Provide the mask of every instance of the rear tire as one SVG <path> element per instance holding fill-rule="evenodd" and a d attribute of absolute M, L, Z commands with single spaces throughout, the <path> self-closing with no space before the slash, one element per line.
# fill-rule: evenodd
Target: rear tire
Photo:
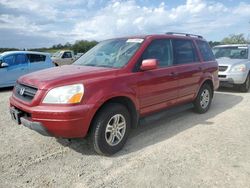
<path fill-rule="evenodd" d="M 194 105 L 194 111 L 198 113 L 202 114 L 208 111 L 209 108 L 211 104 L 212 98 L 212 89 L 210 85 L 208 84 L 203 84 L 200 89 L 196 98 L 193 103 Z"/>
<path fill-rule="evenodd" d="M 106 155 L 110 155 L 114 154 L 123 148 L 127 139 L 130 130 L 131 124 L 131 120 L 130 115 L 126 107 L 120 104 L 112 103 L 108 104 L 102 108 L 95 118 L 92 125 L 91 138 L 91 143 L 95 151 L 100 154 Z"/>
<path fill-rule="evenodd" d="M 245 82 L 243 84 L 239 85 L 239 90 L 242 92 L 248 92 L 250 87 L 250 74 L 248 74 L 248 75 Z"/>

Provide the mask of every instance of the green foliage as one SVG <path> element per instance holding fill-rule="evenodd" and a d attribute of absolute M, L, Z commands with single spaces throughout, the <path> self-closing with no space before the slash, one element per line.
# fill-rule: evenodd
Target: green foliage
<path fill-rule="evenodd" d="M 76 41 L 75 44 L 74 43 L 71 47 L 71 50 L 75 51 L 73 52 L 76 53 L 85 53 L 90 49 L 95 46 L 98 42 L 97 41 L 93 41 L 79 40 L 81 41 Z"/>
<path fill-rule="evenodd" d="M 229 36 L 224 38 L 221 42 L 223 44 L 245 44 L 250 42 L 244 37 L 244 34 L 232 34 L 230 35 Z"/>
<path fill-rule="evenodd" d="M 222 44 L 220 43 L 222 42 L 214 41 L 209 41 L 209 43 L 210 47 L 214 47 L 214 46 Z"/>
<path fill-rule="evenodd" d="M 58 44 L 54 45 L 50 48 L 40 48 L 30 49 L 28 50 L 35 51 L 46 52 L 50 53 L 54 53 L 59 50 L 70 50 L 74 51 L 75 55 L 77 53 L 84 53 L 86 52 L 93 47 L 98 43 L 97 41 L 93 41 L 79 40 L 81 41 L 77 41 L 73 44 L 70 44 L 68 41 L 67 43 L 63 45 L 64 44 Z"/>
<path fill-rule="evenodd" d="M 0 53 L 7 51 L 19 51 L 19 49 L 13 48 L 0 48 Z"/>

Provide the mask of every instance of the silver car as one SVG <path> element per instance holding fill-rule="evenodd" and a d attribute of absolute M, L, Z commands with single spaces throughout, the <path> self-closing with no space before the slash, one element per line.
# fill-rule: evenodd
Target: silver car
<path fill-rule="evenodd" d="M 219 65 L 219 74 L 220 86 L 236 86 L 239 90 L 243 92 L 247 92 L 249 90 L 250 84 L 250 74 L 249 76 L 250 70 L 250 45 L 244 44 L 232 44 L 230 45 L 223 45 L 215 46 L 213 49 L 214 54 Z"/>

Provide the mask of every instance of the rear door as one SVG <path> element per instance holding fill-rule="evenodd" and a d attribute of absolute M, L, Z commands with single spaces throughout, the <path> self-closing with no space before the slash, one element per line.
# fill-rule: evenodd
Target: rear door
<path fill-rule="evenodd" d="M 27 56 L 29 60 L 29 72 L 32 72 L 44 69 L 49 67 L 48 63 L 46 63 L 46 55 L 40 54 L 27 54 Z"/>
<path fill-rule="evenodd" d="M 196 94 L 197 90 L 199 86 L 199 82 L 202 75 L 202 65 L 199 59 L 197 51 L 195 45 L 193 41 L 188 39 L 172 39 L 173 48 L 174 56 L 174 66 L 177 68 L 179 83 L 178 98 L 177 103 L 187 102 L 193 99 L 193 98 Z"/>
<path fill-rule="evenodd" d="M 7 70 L 4 73 L 4 75 L 1 75 L 3 79 L 4 78 L 6 84 L 13 85 L 19 77 L 23 75 L 28 73 L 28 60 L 26 54 L 18 54 L 14 55 L 9 55 L 3 58 L 4 63 L 5 62 L 8 63 L 9 66 L 3 69 Z"/>
<path fill-rule="evenodd" d="M 177 92 L 178 84 L 178 78 L 175 72 L 175 67 L 172 66 L 173 62 L 172 48 L 170 39 L 154 39 L 149 45 L 144 52 L 140 60 L 141 65 L 142 60 L 149 59 L 157 59 L 159 62 L 159 68 L 154 70 L 146 71 L 142 71 L 138 73 L 139 100 L 141 112 L 142 114 L 149 113 L 153 111 L 158 110 L 167 106 L 175 105 L 175 101 L 178 96 L 178 90 Z"/>

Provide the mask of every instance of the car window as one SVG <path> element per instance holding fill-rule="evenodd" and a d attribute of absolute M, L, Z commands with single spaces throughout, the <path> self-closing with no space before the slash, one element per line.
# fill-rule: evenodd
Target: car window
<path fill-rule="evenodd" d="M 142 60 L 147 59 L 157 59 L 159 62 L 159 67 L 162 67 L 171 66 L 173 61 L 172 53 L 172 49 L 171 42 L 169 39 L 157 39 L 151 42 L 151 43 L 144 52 L 142 56 Z"/>
<path fill-rule="evenodd" d="M 45 55 L 37 54 L 27 54 L 27 56 L 29 60 L 30 63 L 43 62 L 45 61 L 46 57 Z"/>
<path fill-rule="evenodd" d="M 17 54 L 15 57 L 15 63 L 16 65 L 20 64 L 24 64 L 27 63 L 27 56 L 24 54 Z"/>
<path fill-rule="evenodd" d="M 198 61 L 198 57 L 193 43 L 191 40 L 181 39 L 176 39 L 172 40 L 173 45 L 174 59 L 174 64 L 184 64 L 196 62 Z"/>
<path fill-rule="evenodd" d="M 61 57 L 64 58 L 72 58 L 72 56 L 71 52 L 64 52 L 63 56 Z"/>
<path fill-rule="evenodd" d="M 215 59 L 215 58 L 211 49 L 207 42 L 203 41 L 199 41 L 201 40 L 197 41 L 196 41 L 200 52 L 202 56 L 202 59 L 205 61 L 214 61 Z"/>
<path fill-rule="evenodd" d="M 139 38 L 121 38 L 117 39 L 112 39 L 100 42 L 94 47 L 74 62 L 74 65 L 90 66 L 103 67 L 120 68 L 126 65 L 140 47 L 144 40 L 145 39 Z"/>
<path fill-rule="evenodd" d="M 224 57 L 232 59 L 248 59 L 248 50 L 247 46 L 227 46 L 223 47 L 214 47 L 213 50 L 214 55 L 215 53 L 215 58 L 220 58 Z"/>
<path fill-rule="evenodd" d="M 4 56 L 3 61 L 9 65 L 10 66 L 14 65 L 15 63 L 14 59 L 15 61 L 15 56 L 14 55 L 10 55 L 5 57 Z"/>

